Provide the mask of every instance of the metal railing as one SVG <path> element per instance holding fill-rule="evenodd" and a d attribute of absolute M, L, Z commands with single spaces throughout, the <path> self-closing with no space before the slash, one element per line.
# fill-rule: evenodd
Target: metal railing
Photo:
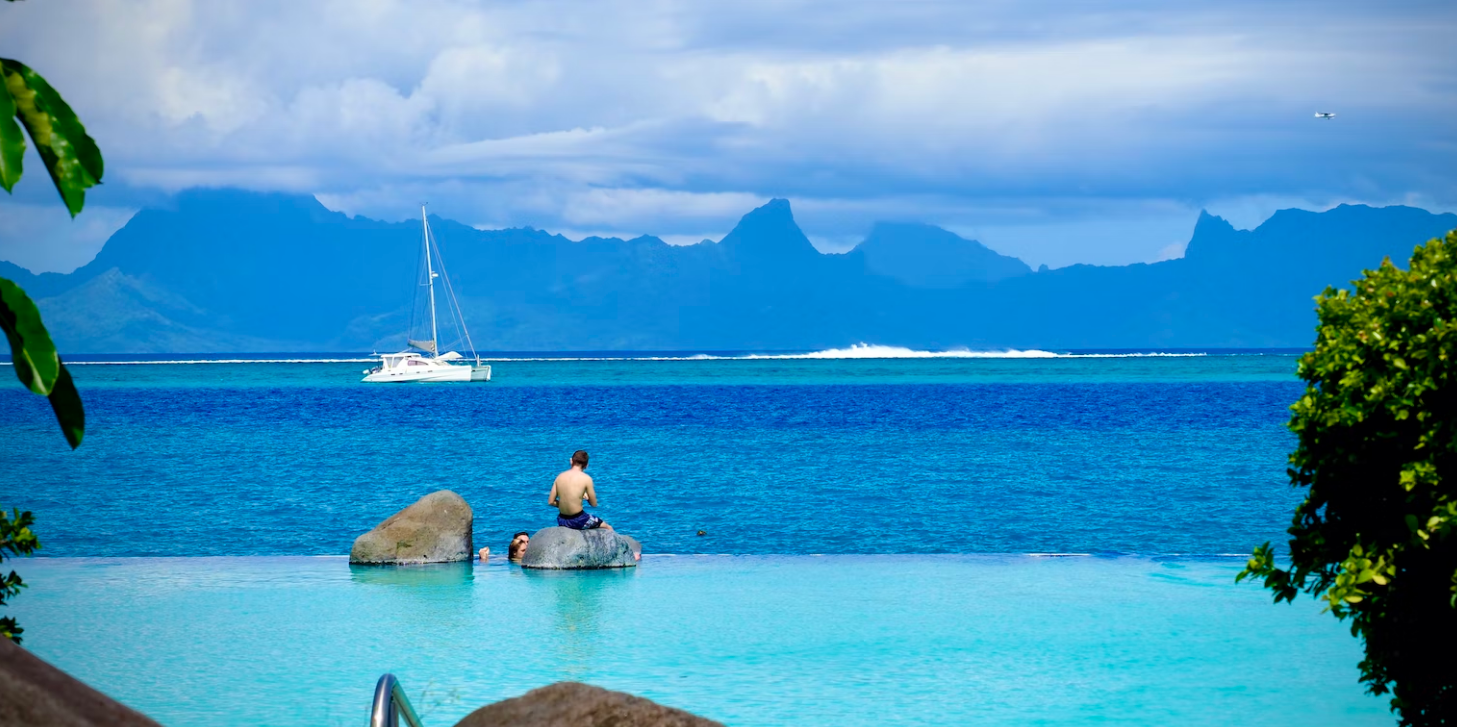
<path fill-rule="evenodd" d="M 374 697 L 369 727 L 399 727 L 402 717 L 407 727 L 422 727 L 422 724 L 399 681 L 392 674 L 386 673 L 378 681 Z"/>

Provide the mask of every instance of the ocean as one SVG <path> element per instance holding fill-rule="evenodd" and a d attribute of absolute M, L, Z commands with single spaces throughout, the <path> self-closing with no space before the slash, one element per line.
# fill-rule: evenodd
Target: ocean
<path fill-rule="evenodd" d="M 1364 694 L 1356 676 L 1361 644 L 1310 598 L 1276 606 L 1257 584 L 1233 582 L 1251 547 L 1280 539 L 1300 494 L 1286 480 L 1288 405 L 1301 395 L 1294 352 L 941 353 L 863 347 L 797 354 L 580 354 L 495 356 L 491 383 L 368 385 L 358 382 L 368 363 L 354 356 L 112 357 L 70 362 L 88 411 L 88 436 L 79 451 L 68 451 L 43 400 L 13 385 L 1 388 L 0 505 L 34 511 L 42 557 L 11 562 L 30 586 L 6 608 L 24 626 L 27 649 L 167 725 L 359 725 L 381 673 L 395 673 L 429 725 L 449 725 L 478 706 L 565 679 L 626 691 L 733 725 L 1259 725 L 1392 724 L 1386 701 Z M 433 489 L 452 488 L 474 507 L 476 544 L 502 552 L 511 533 L 554 524 L 545 493 L 577 448 L 589 450 L 604 518 L 645 545 L 640 567 L 611 572 L 532 572 L 501 561 L 395 568 L 349 566 L 345 557 L 353 538 Z"/>
<path fill-rule="evenodd" d="M 0 388 L 4 448 L 0 504 L 34 511 L 45 556 L 321 555 L 347 553 L 353 538 L 429 491 L 453 489 L 474 507 L 477 545 L 504 546 L 511 533 L 553 524 L 545 493 L 574 450 L 589 450 L 604 519 L 641 539 L 649 552 L 761 554 L 1030 553 L 1227 554 L 1279 539 L 1301 494 L 1289 487 L 1284 466 L 1294 438 L 1286 429 L 1287 407 L 1302 392 L 1292 353 L 1169 355 L 1005 353 L 932 355 L 893 348 L 771 356 L 673 354 L 632 358 L 577 355 L 494 361 L 493 382 L 455 385 L 377 385 L 358 382 L 367 363 L 355 360 L 189 363 L 75 361 L 70 365 L 89 414 L 85 444 L 72 453 L 57 432 L 45 401 L 14 385 Z"/>

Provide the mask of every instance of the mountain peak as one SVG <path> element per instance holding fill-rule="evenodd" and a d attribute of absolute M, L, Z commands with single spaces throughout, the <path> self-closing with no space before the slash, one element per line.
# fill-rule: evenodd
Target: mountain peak
<path fill-rule="evenodd" d="M 1232 224 L 1220 216 L 1214 215 L 1205 210 L 1201 209 L 1198 219 L 1195 226 L 1194 235 L 1196 236 L 1203 232 L 1206 234 L 1223 234 L 1229 232 L 1236 231 Z"/>
<path fill-rule="evenodd" d="M 796 258 L 819 254 L 798 226 L 793 217 L 789 199 L 775 198 L 743 216 L 733 230 L 720 241 L 721 245 L 737 257 L 761 258 Z"/>
<path fill-rule="evenodd" d="M 750 213 L 757 212 L 771 212 L 791 215 L 791 209 L 789 200 L 784 198 L 772 198 L 769 202 L 754 210 Z"/>
<path fill-rule="evenodd" d="M 789 200 L 781 198 L 774 198 L 765 204 L 750 211 L 743 216 L 734 231 L 738 231 L 746 225 L 761 226 L 777 226 L 783 228 L 791 227 L 798 231 Z"/>
<path fill-rule="evenodd" d="M 1193 259 L 1224 258 L 1232 255 L 1239 246 L 1242 237 L 1248 235 L 1247 231 L 1238 230 L 1224 218 L 1210 214 L 1206 209 L 1201 211 L 1190 239 L 1185 249 L 1184 259 Z"/>

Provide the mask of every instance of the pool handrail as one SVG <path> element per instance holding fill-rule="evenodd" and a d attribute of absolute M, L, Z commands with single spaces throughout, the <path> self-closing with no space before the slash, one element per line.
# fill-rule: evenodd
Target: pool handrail
<path fill-rule="evenodd" d="M 409 727 L 423 727 L 420 720 L 401 685 L 393 674 L 385 673 L 378 681 L 375 692 L 370 721 L 370 727 L 399 727 L 401 716 Z"/>

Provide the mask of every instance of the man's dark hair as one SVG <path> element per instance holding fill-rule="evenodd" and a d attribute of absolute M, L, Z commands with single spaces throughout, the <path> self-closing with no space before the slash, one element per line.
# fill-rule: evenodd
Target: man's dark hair
<path fill-rule="evenodd" d="M 587 466 L 589 458 L 588 453 L 584 450 L 578 450 L 571 456 L 571 463 L 584 468 Z"/>
<path fill-rule="evenodd" d="M 511 540 L 513 541 L 521 536 L 525 536 L 530 537 L 530 533 L 526 531 L 521 531 L 512 535 Z"/>

